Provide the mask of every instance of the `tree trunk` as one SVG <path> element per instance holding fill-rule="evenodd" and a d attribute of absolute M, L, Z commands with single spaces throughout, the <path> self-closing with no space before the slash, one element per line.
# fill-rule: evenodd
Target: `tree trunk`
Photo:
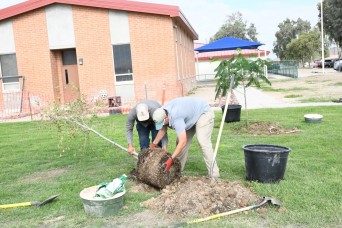
<path fill-rule="evenodd" d="M 249 124 L 249 120 L 248 113 L 247 104 L 246 89 L 244 82 L 241 84 L 243 84 L 244 96 L 245 107 L 246 113 L 246 127 L 248 130 Z"/>

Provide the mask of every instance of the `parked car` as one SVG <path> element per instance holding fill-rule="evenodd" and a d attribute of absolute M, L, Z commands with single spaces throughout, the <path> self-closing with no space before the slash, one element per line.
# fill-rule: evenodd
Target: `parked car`
<path fill-rule="evenodd" d="M 335 60 L 331 59 L 327 59 L 329 60 L 325 60 L 324 67 L 329 68 L 333 68 L 334 66 L 334 64 Z"/>
<path fill-rule="evenodd" d="M 342 60 L 340 59 L 341 60 L 336 60 L 334 64 L 334 70 L 341 71 L 342 71 Z"/>
<path fill-rule="evenodd" d="M 321 68 L 322 66 L 322 61 L 320 60 L 316 60 L 315 62 L 314 60 L 314 64 L 313 67 L 316 68 Z"/>
<path fill-rule="evenodd" d="M 333 68 L 334 66 L 334 64 L 335 60 L 329 59 L 325 60 L 324 61 L 324 67 L 327 68 Z M 318 68 L 322 68 L 322 60 L 317 60 L 314 62 L 316 67 Z"/>

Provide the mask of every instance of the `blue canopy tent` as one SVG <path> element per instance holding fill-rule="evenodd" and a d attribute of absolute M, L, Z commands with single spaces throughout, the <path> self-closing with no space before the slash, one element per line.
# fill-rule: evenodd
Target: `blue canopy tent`
<path fill-rule="evenodd" d="M 208 44 L 195 49 L 195 51 L 202 52 L 211 52 L 216 51 L 231 50 L 235 50 L 239 48 L 242 49 L 256 49 L 260 46 L 265 44 L 257 42 L 231 37 L 225 37 L 223 38 Z"/>

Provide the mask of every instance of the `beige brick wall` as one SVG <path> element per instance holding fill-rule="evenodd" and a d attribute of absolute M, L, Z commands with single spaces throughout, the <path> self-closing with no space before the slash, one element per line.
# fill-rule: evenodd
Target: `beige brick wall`
<path fill-rule="evenodd" d="M 51 57 L 48 42 L 47 30 L 45 13 L 45 9 L 39 9 L 37 10 L 20 15 L 12 19 L 17 61 L 18 69 L 18 75 L 25 75 L 25 90 L 37 94 L 39 93 L 41 99 L 45 101 L 52 101 L 54 98 L 54 92 L 51 67 Z"/>
<path fill-rule="evenodd" d="M 174 36 L 176 41 L 177 47 L 177 56 L 179 80 L 178 86 L 181 90 L 181 96 L 185 95 L 196 86 L 195 69 L 195 65 L 194 50 L 193 41 L 190 35 L 186 31 L 179 23 L 175 22 L 176 27 L 174 31 Z"/>
<path fill-rule="evenodd" d="M 195 61 L 193 51 L 193 41 L 188 33 L 178 24 L 177 29 L 173 27 L 174 22 L 172 18 L 167 16 L 130 12 L 128 14 L 130 34 L 135 92 L 137 101 L 145 99 L 146 95 L 145 88 L 146 84 L 148 98 L 162 102 L 163 86 L 166 86 L 165 97 L 166 101 L 186 94 L 195 84 Z M 49 51 L 48 37 L 45 13 L 45 9 L 39 9 L 13 18 L 13 26 L 19 75 L 25 75 L 25 90 L 35 94 L 44 94 L 44 99 L 49 101 L 56 100 L 64 96 L 61 81 L 61 51 Z M 112 46 L 110 42 L 109 11 L 105 9 L 77 6 L 73 6 L 73 15 L 77 58 L 83 58 L 84 64 L 78 66 L 79 81 L 81 93 L 91 98 L 98 96 L 101 90 L 107 91 L 108 96 L 115 96 L 115 85 Z M 182 42 L 178 41 L 182 35 Z"/>
<path fill-rule="evenodd" d="M 83 58 L 84 64 L 82 65 L 78 65 L 79 80 L 81 93 L 86 94 L 90 97 L 98 96 L 100 91 L 103 90 L 107 91 L 108 95 L 111 96 L 115 95 L 114 86 L 114 73 L 113 64 L 112 47 L 110 43 L 109 12 L 107 9 L 103 9 L 77 6 L 73 6 L 73 15 L 76 45 L 77 58 Z"/>
<path fill-rule="evenodd" d="M 135 92 L 137 100 L 145 99 L 145 82 L 147 89 L 147 96 L 158 101 L 161 101 L 163 84 L 166 86 L 166 99 L 180 95 L 180 91 L 177 87 L 177 79 L 175 49 L 175 44 L 173 35 L 172 18 L 165 16 L 137 13 L 128 13 L 129 21 L 130 35 L 132 54 L 133 70 L 135 86 Z"/>

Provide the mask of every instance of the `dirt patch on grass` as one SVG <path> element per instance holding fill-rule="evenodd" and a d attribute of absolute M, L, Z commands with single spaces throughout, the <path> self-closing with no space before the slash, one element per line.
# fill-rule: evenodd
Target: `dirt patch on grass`
<path fill-rule="evenodd" d="M 254 135 L 272 135 L 289 134 L 298 132 L 301 131 L 297 128 L 286 129 L 282 127 L 279 123 L 271 122 L 253 122 L 251 123 L 250 123 L 248 128 L 244 125 L 236 127 L 234 130 L 238 131 L 240 133 L 246 133 Z"/>
<path fill-rule="evenodd" d="M 48 170 L 34 173 L 30 175 L 23 177 L 22 181 L 25 183 L 31 184 L 41 182 L 47 183 L 49 182 L 53 182 L 55 178 L 64 174 L 68 172 L 68 169 L 54 169 L 52 170 Z"/>
<path fill-rule="evenodd" d="M 253 204 L 261 199 L 261 198 L 254 193 L 251 189 L 244 187 L 241 183 L 235 182 L 228 182 L 220 181 L 212 183 L 211 180 L 205 177 L 181 177 L 163 189 L 158 197 L 150 199 L 142 203 L 142 205 L 157 211 L 165 212 L 167 214 L 171 214 L 183 217 L 187 216 L 202 215 L 208 215 L 220 213 L 247 206 Z"/>
<path fill-rule="evenodd" d="M 159 190 L 149 185 L 142 183 L 138 183 L 134 185 L 129 189 L 130 192 L 137 193 L 143 192 L 146 193 L 154 193 L 159 191 Z"/>
<path fill-rule="evenodd" d="M 144 210 L 144 211 L 131 215 L 127 216 L 127 215 L 120 217 L 114 219 L 116 220 L 110 220 L 106 223 L 105 227 L 129 228 L 146 227 L 175 227 L 171 224 L 177 224 L 179 221 L 180 217 L 173 215 L 167 214 L 152 210 Z"/>

